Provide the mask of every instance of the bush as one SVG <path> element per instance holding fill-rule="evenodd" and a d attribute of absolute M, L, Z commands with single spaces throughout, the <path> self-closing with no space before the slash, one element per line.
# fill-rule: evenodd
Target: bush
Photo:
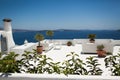
<path fill-rule="evenodd" d="M 1 55 L 0 64 L 0 72 L 7 73 L 16 73 L 14 72 L 20 73 L 20 61 L 15 59 L 17 58 L 16 57 L 19 55 L 14 53 L 15 52 L 10 52 L 10 53 L 3 57 Z"/>
<path fill-rule="evenodd" d="M 73 52 L 70 52 L 72 53 L 65 56 L 70 58 L 62 63 L 63 65 L 63 72 L 65 75 L 72 74 L 82 75 L 86 75 L 87 73 L 87 71 L 84 67 L 85 63 L 83 63 L 83 61 L 79 59 L 79 55 L 78 55 Z"/>
<path fill-rule="evenodd" d="M 112 55 L 112 53 L 110 52 L 106 52 L 107 55 Z"/>
<path fill-rule="evenodd" d="M 0 72 L 5 73 L 17 73 L 15 72 L 19 73 L 23 71 L 23 72 L 28 73 L 46 73 L 51 74 L 53 73 L 69 75 L 69 74 L 78 75 L 100 75 L 102 74 L 102 70 L 99 67 L 100 64 L 98 63 L 98 59 L 93 58 L 95 57 L 90 57 L 86 58 L 85 64 L 80 58 L 79 55 L 75 54 L 77 53 L 71 52 L 70 54 L 66 55 L 66 60 L 63 62 L 53 62 L 53 60 L 45 55 L 41 55 L 37 54 L 37 53 L 35 50 L 32 52 L 25 51 L 25 53 L 21 56 L 23 56 L 21 60 L 16 60 L 16 57 L 19 55 L 12 52 L 10 53 L 5 56 L 2 56 L 1 54 L 0 61 Z M 110 68 L 111 74 L 116 76 L 120 76 L 120 53 L 117 55 L 111 55 L 105 58 L 105 64 L 106 68 Z"/>
<path fill-rule="evenodd" d="M 97 48 L 97 50 L 103 50 L 104 49 L 104 45 L 98 45 Z"/>
<path fill-rule="evenodd" d="M 118 55 L 112 55 L 108 57 L 106 57 L 104 61 L 105 61 L 105 64 L 106 68 L 110 68 L 111 74 L 112 75 L 116 76 L 120 76 L 120 54 L 116 54 Z"/>
<path fill-rule="evenodd" d="M 26 51 L 22 56 L 24 57 L 21 59 L 21 63 L 22 67 L 25 67 L 21 70 L 27 73 L 46 73 L 44 72 L 48 73 L 47 72 L 50 73 L 51 73 L 50 68 L 50 62 L 53 60 L 50 58 L 46 57 L 46 55 L 41 55 L 37 54 L 35 50 L 33 51 L 35 52 L 30 52 Z"/>
<path fill-rule="evenodd" d="M 88 74 L 93 75 L 101 75 L 102 74 L 102 70 L 97 66 L 101 65 L 97 62 L 99 61 L 93 57 L 89 56 L 91 57 L 85 58 L 87 59 L 86 64 L 87 62 L 87 67 L 89 67 Z"/>

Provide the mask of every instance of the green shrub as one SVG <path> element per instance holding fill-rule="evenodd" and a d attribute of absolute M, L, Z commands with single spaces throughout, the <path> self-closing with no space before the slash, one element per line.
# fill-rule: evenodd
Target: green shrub
<path fill-rule="evenodd" d="M 55 63 L 51 61 L 53 60 L 45 55 L 40 55 L 35 52 L 37 51 L 31 52 L 26 51 L 22 56 L 24 57 L 21 59 L 21 63 L 22 67 L 25 67 L 21 70 L 27 73 L 47 73 L 51 74 L 52 73 L 56 73 L 60 74 L 60 69 L 59 64 L 60 62 Z"/>
<path fill-rule="evenodd" d="M 102 74 L 102 70 L 97 66 L 101 65 L 97 62 L 99 61 L 93 57 L 89 56 L 91 57 L 85 58 L 87 59 L 86 64 L 87 62 L 87 67 L 89 67 L 88 74 L 91 75 L 101 75 Z"/>
<path fill-rule="evenodd" d="M 97 50 L 103 50 L 104 49 L 104 45 L 97 45 Z"/>
<path fill-rule="evenodd" d="M 25 67 L 25 70 L 23 67 L 22 71 L 26 72 L 27 73 L 38 73 L 51 72 L 49 71 L 49 67 L 50 63 L 47 61 L 52 60 L 51 58 L 47 58 L 46 55 L 41 55 L 37 54 L 35 50 L 33 51 L 35 52 L 31 52 L 25 51 L 26 52 L 22 55 L 23 57 L 21 60 L 21 64 L 24 68 Z"/>
<path fill-rule="evenodd" d="M 0 62 L 0 72 L 5 73 L 16 73 L 14 72 L 20 73 L 20 61 L 15 59 L 17 58 L 16 57 L 19 55 L 14 53 L 15 52 L 10 52 L 10 53 L 3 57 L 1 55 Z"/>
<path fill-rule="evenodd" d="M 2 56 L 1 54 L 0 61 L 0 72 L 5 73 L 15 73 L 15 72 L 19 73 L 23 71 L 23 72 L 28 73 L 42 73 L 40 74 L 45 73 L 51 74 L 53 73 L 58 74 L 62 74 L 60 73 L 67 75 L 71 74 L 76 75 L 100 75 L 102 74 L 102 70 L 99 68 L 100 64 L 98 63 L 98 59 L 93 58 L 95 57 L 90 57 L 86 58 L 86 64 L 80 59 L 79 55 L 73 52 L 69 53 L 71 54 L 66 55 L 66 60 L 63 62 L 53 62 L 53 60 L 45 55 L 41 54 L 43 55 L 37 54 L 36 50 L 33 50 L 33 52 L 25 51 L 26 52 L 22 55 L 22 59 L 20 60 L 16 60 L 16 57 L 19 55 L 12 52 L 10 53 L 5 56 Z M 111 55 L 107 57 L 104 59 L 106 68 L 110 68 L 111 73 L 116 76 L 120 76 L 120 54 L 116 55 Z"/>
<path fill-rule="evenodd" d="M 50 65 L 50 71 L 52 71 L 48 73 L 55 73 L 60 74 L 62 70 L 61 68 L 63 67 L 60 66 L 60 62 L 56 62 L 56 63 L 51 62 Z"/>
<path fill-rule="evenodd" d="M 112 53 L 110 52 L 106 52 L 107 55 L 112 55 Z"/>
<path fill-rule="evenodd" d="M 120 76 L 120 54 L 116 54 L 118 55 L 112 55 L 108 57 L 106 57 L 104 61 L 105 61 L 105 64 L 106 68 L 110 68 L 111 74 L 112 75 L 116 76 Z"/>
<path fill-rule="evenodd" d="M 83 75 L 87 74 L 87 71 L 84 67 L 85 63 L 83 63 L 83 61 L 79 59 L 79 55 L 78 55 L 73 52 L 70 52 L 72 53 L 65 56 L 70 58 L 62 63 L 63 65 L 63 72 L 65 75 L 72 74 Z"/>

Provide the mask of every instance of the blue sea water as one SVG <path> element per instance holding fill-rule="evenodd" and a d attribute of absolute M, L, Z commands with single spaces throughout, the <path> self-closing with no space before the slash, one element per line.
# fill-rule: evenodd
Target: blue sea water
<path fill-rule="evenodd" d="M 87 38 L 88 34 L 96 34 L 96 39 L 119 39 L 120 41 L 120 31 L 114 30 L 58 30 L 54 31 L 54 36 L 51 38 L 56 39 L 80 39 Z M 13 32 L 13 35 L 15 43 L 19 45 L 23 44 L 25 39 L 29 41 L 27 42 L 36 42 L 36 41 L 34 37 L 36 33 L 40 33 L 44 35 L 45 39 L 49 39 L 48 35 L 47 37 L 46 35 L 46 31 L 28 31 L 22 32 L 24 31 L 19 32 L 21 31 L 15 31 L 17 32 Z"/>

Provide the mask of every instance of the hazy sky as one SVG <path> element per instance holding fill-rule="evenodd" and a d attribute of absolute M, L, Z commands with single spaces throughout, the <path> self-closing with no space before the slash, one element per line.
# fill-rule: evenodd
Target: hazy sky
<path fill-rule="evenodd" d="M 36 30 L 53 29 L 120 29 L 120 0 L 0 0 L 0 27 L 3 27 L 3 23 L 2 19 L 5 18 L 11 18 L 12 20 L 12 27 L 16 29 L 32 29 Z"/>

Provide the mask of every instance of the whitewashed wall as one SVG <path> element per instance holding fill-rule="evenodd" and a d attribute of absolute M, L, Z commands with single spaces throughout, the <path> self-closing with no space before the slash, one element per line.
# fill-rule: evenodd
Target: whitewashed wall
<path fill-rule="evenodd" d="M 56 74 L 23 74 L 13 73 L 11 74 L 5 74 L 7 75 L 0 74 L 0 80 L 120 80 L 120 76 L 95 76 L 81 75 L 71 75 L 65 76 L 64 74 L 60 75 Z"/>

